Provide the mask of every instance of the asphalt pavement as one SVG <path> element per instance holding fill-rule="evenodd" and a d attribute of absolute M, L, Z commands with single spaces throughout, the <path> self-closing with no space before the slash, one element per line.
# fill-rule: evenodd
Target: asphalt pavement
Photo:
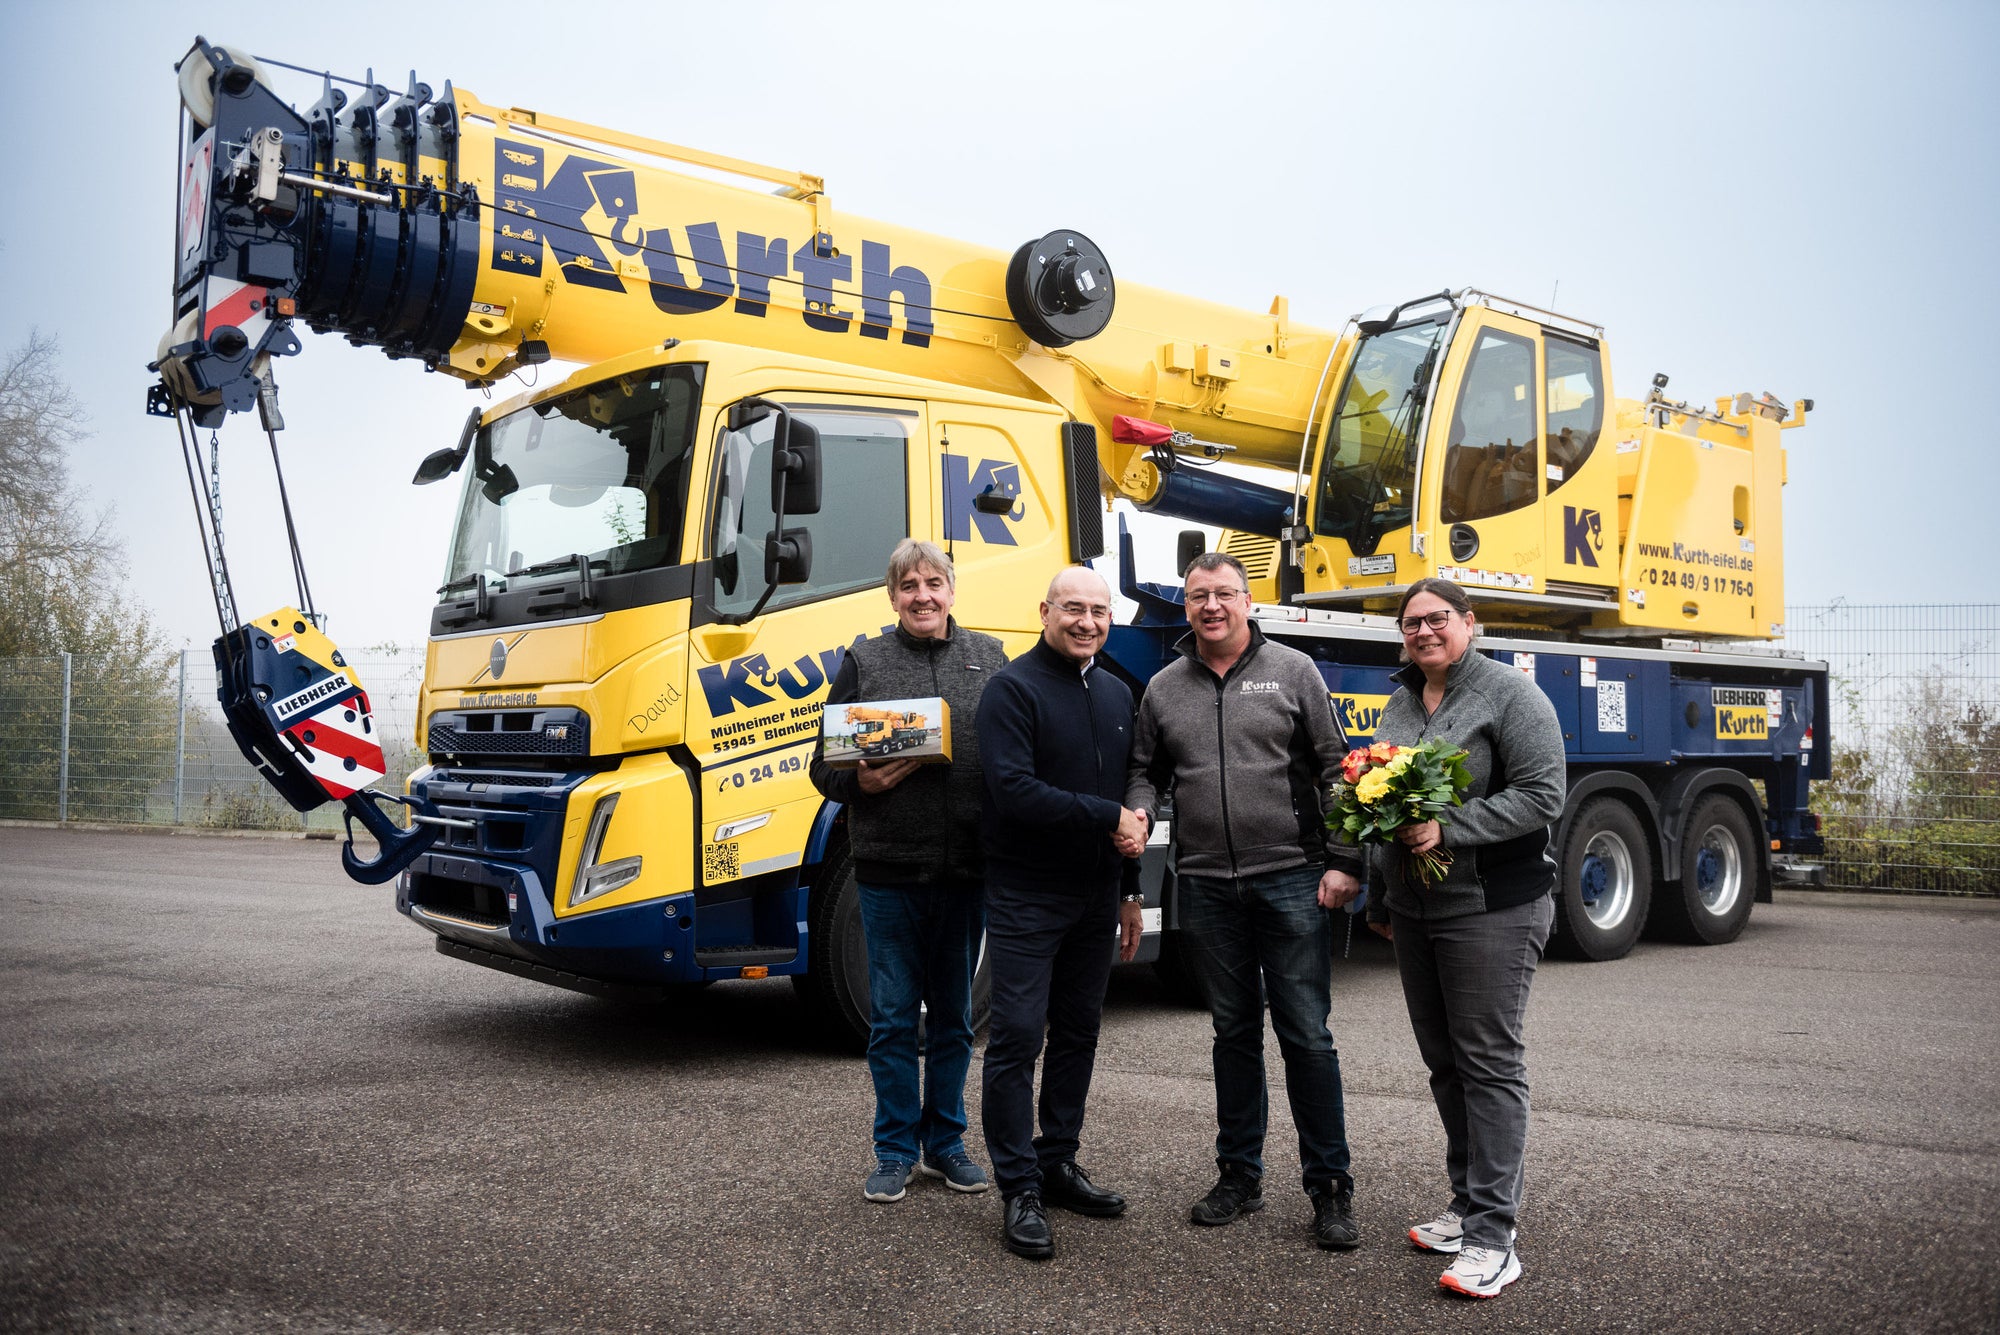
<path fill-rule="evenodd" d="M 1117 1222 L 1056 1215 L 1057 1257 L 1036 1265 L 1001 1250 L 997 1196 L 960 1196 L 922 1180 L 895 1206 L 863 1201 L 872 1101 L 864 1062 L 817 1045 L 784 981 L 721 984 L 665 1008 L 618 1006 L 448 960 L 393 909 L 390 891 L 346 882 L 329 843 L 0 827 L 0 1329 L 98 1331 L 430 1331 L 1991 1330 L 2000 1328 L 2000 1274 L 1990 1248 L 2000 1210 L 2000 921 L 1995 904 L 1847 902 L 1793 894 L 1757 908 L 1742 939 L 1721 949 L 1648 944 L 1613 965 L 1545 962 L 1529 1010 L 1533 1114 L 1520 1248 L 1526 1275 L 1499 1300 L 1474 1305 L 1437 1289 L 1441 1261 L 1408 1246 L 1403 1231 L 1446 1203 L 1441 1138 L 1386 946 L 1362 933 L 1333 976 L 1363 1248 L 1339 1255 L 1314 1249 L 1274 1044 L 1266 1210 L 1221 1230 L 1191 1228 L 1185 1210 L 1213 1179 L 1207 1016 L 1168 1003 L 1143 966 L 1115 972 L 1081 1162 L 1134 1203 Z"/>

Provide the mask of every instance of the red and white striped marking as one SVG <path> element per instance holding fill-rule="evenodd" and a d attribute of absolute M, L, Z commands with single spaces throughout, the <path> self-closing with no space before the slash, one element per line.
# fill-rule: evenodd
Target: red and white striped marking
<path fill-rule="evenodd" d="M 365 692 L 358 692 L 324 707 L 287 728 L 285 733 L 304 749 L 300 759 L 326 792 L 342 799 L 384 777 L 386 761 L 374 728 Z"/>
<path fill-rule="evenodd" d="M 210 339 L 219 328 L 233 325 L 241 331 L 253 350 L 259 345 L 271 321 L 264 303 L 270 289 L 211 275 L 206 286 L 207 305 L 203 315 L 202 336 Z"/>

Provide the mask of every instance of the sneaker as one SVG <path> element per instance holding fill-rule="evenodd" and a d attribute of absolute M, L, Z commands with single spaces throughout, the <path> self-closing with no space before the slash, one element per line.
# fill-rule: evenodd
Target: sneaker
<path fill-rule="evenodd" d="M 1265 1203 L 1261 1193 L 1260 1178 L 1236 1163 L 1223 1166 L 1219 1179 L 1207 1194 L 1193 1205 L 1190 1211 L 1191 1223 L 1202 1226 L 1219 1226 L 1228 1224 L 1240 1215 L 1260 1210 Z"/>
<path fill-rule="evenodd" d="M 1352 1187 L 1330 1189 L 1322 1188 L 1310 1194 L 1314 1209 L 1312 1230 L 1318 1247 L 1330 1250 L 1351 1250 L 1359 1245 L 1360 1234 L 1352 1212 Z"/>
<path fill-rule="evenodd" d="M 926 1155 L 919 1164 L 919 1170 L 924 1176 L 940 1179 L 952 1190 L 967 1193 L 985 1192 L 990 1184 L 984 1171 L 963 1150 L 942 1156 Z"/>
<path fill-rule="evenodd" d="M 1522 1270 L 1516 1251 L 1511 1247 L 1503 1250 L 1467 1244 L 1440 1278 L 1441 1287 L 1468 1297 L 1487 1298 L 1498 1296 L 1503 1289 L 1520 1277 Z"/>
<path fill-rule="evenodd" d="M 879 1162 L 864 1184 L 864 1197 L 872 1202 L 891 1203 L 902 1200 L 906 1194 L 907 1182 L 911 1172 L 911 1165 L 898 1160 L 884 1159 Z"/>
<path fill-rule="evenodd" d="M 1446 1254 L 1459 1253 L 1462 1243 L 1462 1214 L 1449 1208 L 1434 1219 L 1411 1227 L 1408 1233 L 1410 1242 L 1419 1249 Z"/>

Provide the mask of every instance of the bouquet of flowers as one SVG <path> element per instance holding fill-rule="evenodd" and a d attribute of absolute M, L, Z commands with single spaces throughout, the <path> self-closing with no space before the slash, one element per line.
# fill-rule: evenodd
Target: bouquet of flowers
<path fill-rule="evenodd" d="M 1398 829 L 1432 820 L 1447 824 L 1442 813 L 1449 807 L 1461 805 L 1472 778 L 1464 763 L 1468 752 L 1438 737 L 1415 746 L 1400 747 L 1384 742 L 1352 750 L 1343 761 L 1342 780 L 1332 790 L 1327 825 L 1349 843 L 1388 842 Z M 1428 885 L 1442 879 L 1452 863 L 1451 854 L 1440 846 L 1411 855 L 1419 880 Z"/>

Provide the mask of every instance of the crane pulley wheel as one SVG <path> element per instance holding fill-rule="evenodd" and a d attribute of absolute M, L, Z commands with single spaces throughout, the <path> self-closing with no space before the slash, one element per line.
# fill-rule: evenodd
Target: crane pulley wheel
<path fill-rule="evenodd" d="M 1008 265 L 1005 288 L 1010 314 L 1030 337 L 1046 347 L 1057 348 L 1097 335 L 1111 322 L 1115 301 L 1115 285 L 1110 265 L 1099 246 L 1079 232 L 1058 230 L 1020 246 Z"/>
<path fill-rule="evenodd" d="M 192 119 L 204 129 L 213 124 L 215 117 L 214 66 L 204 51 L 198 46 L 183 59 L 177 70 L 179 90 L 183 105 Z M 261 70 L 254 58 L 248 54 L 226 46 L 214 47 L 244 74 L 237 76 L 255 80 L 261 77 Z"/>

